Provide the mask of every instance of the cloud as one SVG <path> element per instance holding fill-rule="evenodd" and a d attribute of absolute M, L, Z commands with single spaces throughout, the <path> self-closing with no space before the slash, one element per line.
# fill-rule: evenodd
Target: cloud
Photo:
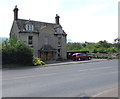
<path fill-rule="evenodd" d="M 94 15 L 95 13 L 101 11 L 99 10 L 104 10 L 110 6 L 109 4 L 97 4 L 93 5 L 89 5 L 84 7 L 80 9 L 80 13 L 81 11 L 83 16 L 88 15 Z"/>
<path fill-rule="evenodd" d="M 71 38 L 73 41 L 78 42 L 76 41 L 81 42 L 88 41 L 92 42 L 102 40 L 107 40 L 111 42 L 113 39 L 117 37 L 118 33 L 118 28 L 117 24 L 118 20 L 117 21 L 117 16 L 84 16 L 84 17 L 79 14 L 80 15 L 75 16 L 75 15 L 70 17 L 70 15 L 68 18 L 64 18 L 68 20 L 66 21 L 71 23 L 64 23 L 63 26 L 66 31 L 68 34 L 68 38 Z M 63 20 L 61 21 L 65 21 L 67 20 Z"/>
<path fill-rule="evenodd" d="M 1 22 L 0 27 L 2 27 L 2 29 L 0 31 L 0 36 L 4 36 L 7 37 L 9 36 L 10 29 L 12 25 L 13 19 L 13 9 L 15 5 L 18 5 L 19 11 L 19 18 L 24 19 L 29 19 L 38 21 L 54 23 L 55 21 L 55 14 L 61 15 L 60 16 L 60 23 L 65 31 L 68 35 L 68 39 L 73 39 L 71 40 L 80 42 L 89 41 L 98 41 L 102 39 L 105 39 L 110 41 L 116 38 L 118 30 L 117 22 L 118 22 L 117 18 L 117 14 L 113 14 L 113 12 L 117 13 L 117 2 L 118 0 L 74 0 L 9 0 L 0 0 L 0 11 L 2 14 L 0 21 Z M 104 15 L 103 13 L 104 11 Z M 109 13 L 110 11 L 110 15 Z"/>

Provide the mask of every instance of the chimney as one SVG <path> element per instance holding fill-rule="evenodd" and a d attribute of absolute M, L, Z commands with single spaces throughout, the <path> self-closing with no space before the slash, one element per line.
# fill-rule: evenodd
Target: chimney
<path fill-rule="evenodd" d="M 59 24 L 59 18 L 60 18 L 57 13 L 55 19 L 56 24 Z"/>
<path fill-rule="evenodd" d="M 18 10 L 20 10 L 16 7 L 18 6 L 16 5 L 13 11 L 14 11 L 14 20 L 17 20 L 18 18 Z"/>

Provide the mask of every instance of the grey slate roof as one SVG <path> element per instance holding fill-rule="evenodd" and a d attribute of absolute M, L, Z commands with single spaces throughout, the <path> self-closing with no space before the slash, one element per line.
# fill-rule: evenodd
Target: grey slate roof
<path fill-rule="evenodd" d="M 54 23 L 49 23 L 37 21 L 31 20 L 19 19 L 16 21 L 19 29 L 21 33 L 24 32 L 29 32 L 31 31 L 27 31 L 26 28 L 26 24 L 32 24 L 34 26 L 34 30 L 31 32 L 39 33 L 39 29 L 41 29 L 45 27 L 49 27 L 53 29 L 54 29 L 54 34 L 56 34 L 56 28 L 61 27 L 62 29 L 61 25 L 58 25 Z M 63 31 L 62 35 L 63 34 L 64 35 L 68 35 Z M 58 34 L 58 33 L 57 32 L 57 34 Z"/>

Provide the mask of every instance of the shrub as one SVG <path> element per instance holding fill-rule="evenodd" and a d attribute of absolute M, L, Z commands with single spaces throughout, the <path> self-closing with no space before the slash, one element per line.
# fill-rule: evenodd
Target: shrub
<path fill-rule="evenodd" d="M 41 65 L 46 65 L 46 63 L 42 61 L 41 60 Z"/>
<path fill-rule="evenodd" d="M 28 65 L 32 65 L 33 51 L 33 50 L 29 45 L 25 44 L 25 42 L 19 40 L 14 36 L 12 37 L 8 40 L 4 41 L 2 45 L 2 64 L 15 64 Z"/>
<path fill-rule="evenodd" d="M 44 63 L 44 62 L 39 59 L 41 58 L 33 57 L 33 65 L 36 66 L 41 65 L 45 65 L 47 63 Z"/>

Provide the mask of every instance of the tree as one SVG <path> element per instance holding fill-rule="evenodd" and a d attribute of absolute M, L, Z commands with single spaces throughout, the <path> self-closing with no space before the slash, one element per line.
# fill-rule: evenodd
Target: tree
<path fill-rule="evenodd" d="M 33 52 L 33 50 L 29 45 L 25 44 L 25 42 L 19 40 L 14 36 L 8 40 L 4 41 L 2 45 L 2 63 L 5 64 L 22 64 L 27 65 L 28 64 L 32 64 Z"/>
<path fill-rule="evenodd" d="M 120 38 L 117 38 L 115 39 L 114 40 L 115 43 L 120 43 Z"/>
<path fill-rule="evenodd" d="M 116 42 L 115 44 L 109 43 L 105 40 L 101 41 L 100 41 L 96 43 L 91 43 L 87 42 L 83 43 L 69 43 L 67 44 L 68 50 L 69 51 L 89 51 L 91 53 L 95 53 L 99 52 L 102 53 L 106 53 L 113 52 L 114 53 L 115 51 L 116 53 L 119 47 L 118 46 L 120 45 L 117 44 L 116 46 Z"/>
<path fill-rule="evenodd" d="M 111 44 L 109 43 L 105 40 L 104 41 L 100 41 L 97 43 L 99 43 L 101 47 L 108 48 L 110 48 Z"/>
<path fill-rule="evenodd" d="M 114 47 L 110 47 L 112 48 L 108 48 L 108 52 L 113 52 L 114 53 L 118 52 L 118 48 Z"/>
<path fill-rule="evenodd" d="M 82 46 L 80 43 L 76 42 L 72 43 L 68 42 L 67 46 L 69 51 L 78 50 L 79 50 L 83 47 Z"/>

